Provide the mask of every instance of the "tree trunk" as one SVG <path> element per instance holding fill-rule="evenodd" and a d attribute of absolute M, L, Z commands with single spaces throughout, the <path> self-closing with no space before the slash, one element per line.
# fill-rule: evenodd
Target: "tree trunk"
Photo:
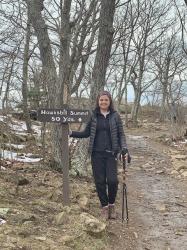
<path fill-rule="evenodd" d="M 91 94 L 91 100 L 92 106 L 95 102 L 95 100 L 97 95 L 100 91 L 104 89 L 105 83 L 105 79 L 107 67 L 109 62 L 111 49 L 113 40 L 113 32 L 114 34 L 113 22 L 115 10 L 115 0 L 102 0 L 101 3 L 100 19 L 99 28 L 98 42 L 96 56 L 92 75 Z"/>
<path fill-rule="evenodd" d="M 47 27 L 43 18 L 41 12 L 43 9 L 43 0 L 37 1 L 39 0 L 32 0 L 34 1 L 27 0 L 28 11 L 30 16 L 31 22 L 38 40 L 39 47 L 41 60 L 42 62 L 43 69 L 43 73 L 48 89 L 48 98 L 49 108 L 55 108 L 57 105 L 57 98 L 53 98 L 55 97 L 59 90 L 56 90 L 57 82 L 57 76 L 56 69 L 52 53 L 52 50 L 50 41 L 49 36 L 47 31 Z"/>
<path fill-rule="evenodd" d="M 161 107 L 160 116 L 159 120 L 162 121 L 164 121 L 166 117 L 167 112 L 166 111 L 166 106 L 167 92 L 167 84 L 162 84 L 162 96 Z"/>
<path fill-rule="evenodd" d="M 24 49 L 23 66 L 23 78 L 22 87 L 23 105 L 23 109 L 25 121 L 26 122 L 27 132 L 31 133 L 31 122 L 29 113 L 28 108 L 28 103 L 27 99 L 28 95 L 28 89 L 27 85 L 28 75 L 28 70 L 29 52 L 29 46 L 31 33 L 30 30 L 30 19 L 28 14 L 27 26 L 26 33 L 25 45 Z"/>
<path fill-rule="evenodd" d="M 131 114 L 132 119 L 134 126 L 137 126 L 137 122 L 139 121 L 137 121 L 139 109 L 140 107 L 141 93 L 141 89 L 135 89 L 134 92 L 135 92 L 135 96 L 133 108 Z"/>
<path fill-rule="evenodd" d="M 62 2 L 64 1 L 60 0 L 61 16 L 61 20 L 60 43 L 60 50 L 59 73 L 59 80 L 56 89 L 59 93 L 56 93 L 57 100 L 57 104 L 59 108 L 69 103 L 70 95 L 70 40 L 71 31 L 70 22 L 70 18 L 71 0 L 65 0 L 63 4 Z M 63 169 L 63 163 L 65 162 L 64 157 L 64 153 L 63 153 L 67 145 L 67 141 L 63 140 L 63 138 L 66 138 L 67 131 L 69 125 L 64 125 L 60 126 L 56 125 L 54 130 L 53 131 L 52 135 L 53 147 L 53 152 L 55 152 L 55 165 L 57 162 L 58 168 Z"/>
<path fill-rule="evenodd" d="M 17 56 L 13 55 L 12 62 L 10 69 L 10 70 L 7 81 L 7 85 L 6 87 L 4 96 L 2 102 L 2 109 L 4 110 L 9 108 L 8 102 L 9 96 L 10 84 L 13 70 L 14 66 L 14 61 L 16 57 Z"/>

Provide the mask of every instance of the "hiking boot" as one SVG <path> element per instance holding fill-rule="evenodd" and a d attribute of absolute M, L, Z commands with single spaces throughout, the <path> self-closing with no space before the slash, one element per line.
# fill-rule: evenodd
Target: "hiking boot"
<path fill-rule="evenodd" d="M 108 206 L 104 206 L 103 208 L 102 206 L 101 213 L 101 218 L 104 220 L 108 220 L 109 218 L 109 211 Z"/>
<path fill-rule="evenodd" d="M 108 212 L 109 216 L 109 219 L 116 219 L 116 215 L 115 206 L 114 204 L 109 204 L 108 208 L 109 214 Z"/>

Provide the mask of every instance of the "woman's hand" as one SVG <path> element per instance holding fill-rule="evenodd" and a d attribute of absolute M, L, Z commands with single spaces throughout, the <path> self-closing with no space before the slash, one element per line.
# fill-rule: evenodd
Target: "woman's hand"
<path fill-rule="evenodd" d="M 128 163 L 132 162 L 131 161 L 131 157 L 127 148 L 123 148 L 120 154 L 121 154 L 120 159 L 121 161 L 126 160 L 127 160 Z"/>

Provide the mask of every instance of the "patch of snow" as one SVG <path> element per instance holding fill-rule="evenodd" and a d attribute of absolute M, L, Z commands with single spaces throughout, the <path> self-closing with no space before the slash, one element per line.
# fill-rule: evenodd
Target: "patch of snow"
<path fill-rule="evenodd" d="M 137 140 L 135 139 L 139 140 L 137 139 L 143 139 L 144 137 L 145 136 L 133 135 L 127 135 L 127 137 L 129 137 L 130 139 Z"/>
<path fill-rule="evenodd" d="M 14 123 L 13 124 L 9 123 L 8 124 L 9 127 L 18 134 L 21 135 L 27 135 L 26 131 L 27 131 L 26 123 L 24 121 L 20 121 L 13 118 L 10 120 Z M 40 136 L 41 136 L 41 126 L 39 125 L 32 125 L 32 128 L 37 135 Z M 0 121 L 5 122 L 6 122 L 7 116 L 4 116 L 0 115 Z"/>
<path fill-rule="evenodd" d="M 0 218 L 0 225 L 7 223 L 6 222 L 4 219 Z"/>
<path fill-rule="evenodd" d="M 17 153 L 15 152 L 10 151 L 6 150 L 1 150 L 1 157 L 4 159 L 11 159 L 11 160 L 17 157 Z"/>
<path fill-rule="evenodd" d="M 38 136 L 41 136 L 41 126 L 36 125 L 32 125 L 32 130 L 33 128 L 34 132 L 36 132 Z"/>
<path fill-rule="evenodd" d="M 2 121 L 3 122 L 5 118 L 5 116 L 0 115 L 0 121 Z"/>
<path fill-rule="evenodd" d="M 21 162 L 27 162 L 31 163 L 38 162 L 42 160 L 42 158 L 29 158 L 29 155 L 31 156 L 32 154 L 28 154 L 26 155 L 20 156 L 15 152 L 4 150 L 3 149 L 1 157 L 5 159 L 9 159 Z"/>
<path fill-rule="evenodd" d="M 187 144 L 187 140 L 183 140 L 185 141 L 181 141 L 180 143 L 185 144 Z"/>
<path fill-rule="evenodd" d="M 19 121 L 21 122 L 15 122 L 18 124 L 11 124 L 9 125 L 12 130 L 16 131 L 20 131 L 20 132 L 28 130 L 27 129 L 26 124 L 27 123 L 23 122 Z"/>
<path fill-rule="evenodd" d="M 18 131 L 14 133 L 17 135 L 27 136 L 28 135 L 25 131 L 25 134 L 24 132 L 20 132 Z"/>
<path fill-rule="evenodd" d="M 19 158 L 19 157 L 14 160 L 22 162 L 33 163 L 38 162 L 42 160 L 42 158 L 30 158 L 25 156 L 24 158 Z"/>
<path fill-rule="evenodd" d="M 9 147 L 11 147 L 12 145 L 13 148 L 22 149 L 26 147 L 25 145 L 21 144 L 10 144 L 6 143 L 5 145 Z"/>

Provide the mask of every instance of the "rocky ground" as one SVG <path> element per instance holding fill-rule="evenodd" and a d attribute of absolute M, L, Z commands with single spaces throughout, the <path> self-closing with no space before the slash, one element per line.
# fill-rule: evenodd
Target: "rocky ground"
<path fill-rule="evenodd" d="M 127 139 L 133 162 L 128 166 L 127 179 L 128 194 L 129 222 L 121 222 L 121 184 L 119 188 L 117 202 L 118 220 L 105 222 L 100 219 L 100 213 L 99 204 L 93 183 L 92 178 L 71 178 L 71 207 L 62 206 L 62 174 L 42 165 L 42 163 L 25 163 L 15 162 L 7 166 L 1 161 L 0 180 L 0 250 L 17 250 L 21 249 L 28 250 L 64 250 L 68 249 L 85 250 L 103 250 L 107 249 L 124 250 L 187 250 L 187 150 L 187 145 L 183 142 L 171 143 L 167 136 L 168 129 L 166 125 L 146 123 L 146 125 L 136 129 L 127 129 Z"/>

